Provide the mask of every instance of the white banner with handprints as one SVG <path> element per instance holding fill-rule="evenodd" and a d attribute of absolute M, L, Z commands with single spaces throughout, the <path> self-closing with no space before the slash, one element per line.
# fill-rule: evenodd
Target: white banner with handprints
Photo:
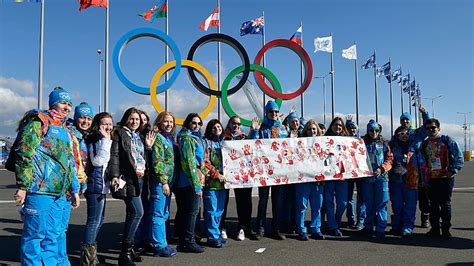
<path fill-rule="evenodd" d="M 254 187 L 298 183 L 329 180 L 353 179 L 373 175 L 370 166 L 370 162 L 367 157 L 365 144 L 363 140 L 349 137 L 308 137 L 303 138 L 268 139 L 225 141 L 222 147 L 224 174 L 227 180 L 225 186 L 229 188 Z"/>

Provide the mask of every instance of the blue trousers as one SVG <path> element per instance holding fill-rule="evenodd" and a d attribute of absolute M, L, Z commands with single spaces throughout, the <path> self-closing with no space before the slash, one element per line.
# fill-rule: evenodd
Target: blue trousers
<path fill-rule="evenodd" d="M 166 221 L 168 220 L 171 200 L 171 195 L 166 197 L 163 193 L 162 184 L 154 181 L 150 181 L 150 203 L 151 225 L 151 237 L 152 243 L 156 248 L 160 249 L 168 246 L 166 234 Z"/>
<path fill-rule="evenodd" d="M 389 182 L 389 190 L 390 198 L 393 214 L 391 217 L 391 224 L 393 229 L 399 229 L 413 231 L 415 224 L 416 215 L 417 195 L 417 189 L 412 189 L 406 188 L 405 184 L 401 182 Z"/>
<path fill-rule="evenodd" d="M 388 196 L 389 198 L 388 187 L 388 182 L 377 180 L 366 180 L 363 184 L 364 199 L 366 207 L 367 216 L 364 222 L 365 229 L 369 231 L 373 231 L 375 226 L 375 231 L 381 233 L 385 231 L 387 220 Z"/>
<path fill-rule="evenodd" d="M 140 196 L 136 197 L 126 198 L 124 201 L 126 205 L 126 216 L 123 235 L 125 240 L 133 241 L 138 227 L 141 219 L 144 213 L 142 202 Z"/>
<path fill-rule="evenodd" d="M 63 203 L 62 217 L 61 222 L 61 229 L 60 234 L 58 240 L 58 265 L 67 266 L 71 265 L 70 264 L 67 254 L 67 241 L 66 234 L 70 217 L 71 209 L 71 201 L 66 199 Z"/>
<path fill-rule="evenodd" d="M 226 190 L 209 190 L 205 189 L 203 194 L 204 198 L 203 197 L 204 207 L 204 218 L 208 239 L 218 239 L 220 235 L 219 225 L 223 211 L 224 211 L 226 194 Z"/>
<path fill-rule="evenodd" d="M 58 239 L 61 233 L 62 228 L 62 218 L 64 205 L 66 200 L 65 196 L 59 197 L 36 194 L 27 194 L 24 207 L 24 224 L 21 241 L 21 265 L 58 265 Z"/>
<path fill-rule="evenodd" d="M 342 216 L 346 208 L 347 203 L 348 189 L 348 183 L 345 181 L 326 181 L 324 186 L 324 202 L 329 230 L 339 229 L 340 228 Z M 334 203 L 334 196 L 336 199 L 336 209 Z"/>
<path fill-rule="evenodd" d="M 321 185 L 317 182 L 310 182 L 308 183 L 304 183 L 296 184 L 296 215 L 297 233 L 307 233 L 307 229 L 305 226 L 305 216 L 307 208 L 309 202 L 311 205 L 311 212 L 310 233 L 316 233 L 320 232 L 321 222 L 321 210 L 323 198 L 323 191 L 324 186 Z"/>
<path fill-rule="evenodd" d="M 87 203 L 87 219 L 84 234 L 84 238 L 83 243 L 89 245 L 93 245 L 96 240 L 99 231 L 102 225 L 104 220 L 106 200 L 106 194 L 87 194 L 87 192 L 85 196 Z"/>
<path fill-rule="evenodd" d="M 201 201 L 201 197 L 197 195 L 195 191 L 190 185 L 186 187 L 176 187 L 173 192 L 176 198 L 177 211 L 175 221 L 175 233 L 177 232 L 179 235 L 179 245 L 187 245 L 195 243 L 195 236 L 196 222 L 200 208 Z"/>
<path fill-rule="evenodd" d="M 363 198 L 363 191 L 362 186 L 363 180 L 357 179 L 359 180 L 348 180 L 348 198 L 347 205 L 346 216 L 349 222 L 353 222 L 354 220 L 358 224 L 363 224 L 366 216 L 365 204 Z M 354 191 L 355 187 L 357 190 L 357 203 L 355 202 L 354 195 Z"/>
<path fill-rule="evenodd" d="M 258 206 L 256 224 L 256 231 L 263 234 L 265 231 L 266 218 L 268 201 L 271 187 L 272 212 L 272 228 L 275 232 L 280 230 L 283 212 L 282 208 L 283 204 L 283 185 L 276 185 L 274 186 L 258 187 L 258 193 L 259 199 Z"/>

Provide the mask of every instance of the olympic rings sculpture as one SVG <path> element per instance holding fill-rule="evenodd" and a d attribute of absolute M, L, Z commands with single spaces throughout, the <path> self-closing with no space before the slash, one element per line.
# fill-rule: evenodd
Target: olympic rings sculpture
<path fill-rule="evenodd" d="M 253 64 L 251 64 L 247 53 L 243 46 L 237 40 L 230 36 L 218 33 L 210 34 L 204 36 L 200 38 L 191 46 L 186 60 L 181 58 L 181 54 L 176 44 L 171 37 L 161 31 L 151 28 L 137 28 L 126 33 L 120 38 L 115 47 L 113 54 L 113 66 L 119 80 L 129 89 L 134 92 L 145 95 L 150 95 L 153 106 L 157 112 L 163 112 L 164 110 L 158 101 L 156 95 L 165 91 L 170 88 L 176 80 L 182 67 L 186 67 L 192 84 L 202 93 L 210 97 L 207 105 L 200 115 L 203 119 L 208 116 L 214 107 L 217 98 L 222 98 L 223 106 L 226 113 L 230 116 L 236 115 L 228 100 L 228 96 L 232 95 L 242 88 L 248 79 L 250 72 L 254 72 L 254 75 L 257 86 L 267 95 L 275 99 L 280 108 L 283 100 L 289 100 L 297 97 L 307 90 L 312 80 L 313 71 L 311 59 L 303 47 L 292 41 L 285 39 L 277 39 L 269 42 L 261 48 L 256 57 Z M 142 37 L 151 37 L 160 40 L 170 47 L 175 59 L 162 66 L 156 71 L 148 88 L 137 85 L 128 79 L 121 70 L 121 57 L 123 49 L 132 41 Z M 303 83 L 299 89 L 291 93 L 283 93 L 280 83 L 275 75 L 268 69 L 260 65 L 265 52 L 274 47 L 282 47 L 287 48 L 296 53 L 303 63 L 305 71 L 305 77 Z M 233 48 L 241 58 L 243 65 L 232 70 L 223 81 L 221 91 L 216 90 L 216 84 L 212 76 L 207 69 L 193 60 L 194 55 L 201 46 L 210 42 L 221 42 L 226 44 Z M 161 77 L 170 70 L 174 70 L 169 79 L 159 86 L 158 83 Z M 229 89 L 230 82 L 238 73 L 242 73 L 242 77 L 236 85 Z M 207 83 L 207 86 L 201 83 L 194 72 L 196 71 L 203 75 Z M 242 124 L 246 126 L 251 126 L 251 122 L 249 119 L 241 118 Z M 182 125 L 185 120 L 181 118 L 176 118 L 176 124 Z M 264 82 L 264 76 L 269 81 L 273 88 L 271 88 Z"/>

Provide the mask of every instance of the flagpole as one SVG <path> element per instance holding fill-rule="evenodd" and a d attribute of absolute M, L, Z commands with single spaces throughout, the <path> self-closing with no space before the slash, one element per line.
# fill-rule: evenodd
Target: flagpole
<path fill-rule="evenodd" d="M 169 13 L 168 0 L 165 1 L 166 5 L 166 12 L 165 27 L 165 31 L 166 35 L 169 35 L 169 31 L 168 22 Z M 169 60 L 169 52 L 168 47 L 169 46 L 165 45 L 165 64 L 167 64 Z M 165 93 L 165 111 L 168 111 L 168 90 L 166 90 Z M 169 81 L 168 80 L 168 70 L 165 74 L 165 82 Z M 158 7 L 156 8 L 161 8 L 159 7 Z"/>
<path fill-rule="evenodd" d="M 301 95 L 301 104 L 300 102 L 301 108 L 301 117 L 304 117 L 304 91 Z M 301 86 L 303 83 L 304 78 L 303 75 L 303 71 L 304 65 L 303 67 L 303 62 L 301 59 L 300 66 L 300 76 Z M 302 30 L 301 31 L 301 46 L 303 46 L 303 37 Z M 300 21 L 300 25 L 301 29 L 302 29 L 302 21 Z"/>
<path fill-rule="evenodd" d="M 335 113 L 335 102 L 334 85 L 334 71 L 333 54 L 333 50 L 332 48 L 331 55 L 331 86 L 332 104 L 332 119 L 334 119 Z M 332 31 L 330 34 L 331 38 L 332 36 Z M 332 38 L 331 39 L 332 41 Z"/>
<path fill-rule="evenodd" d="M 416 105 L 417 105 L 416 88 L 416 78 L 414 78 L 415 89 L 414 94 L 415 92 L 414 103 L 415 107 L 414 105 L 415 120 L 415 127 L 418 128 L 418 113 Z M 411 92 L 410 93 L 410 99 L 411 97 Z M 410 85 L 410 89 L 411 91 L 411 86 Z"/>
<path fill-rule="evenodd" d="M 401 75 L 400 85 L 400 89 L 401 103 L 401 114 L 405 113 L 404 112 L 404 106 L 403 91 L 403 76 Z M 402 66 L 401 64 L 400 67 L 400 71 L 402 67 Z"/>
<path fill-rule="evenodd" d="M 38 103 L 38 109 L 41 109 L 43 104 L 43 97 L 42 99 L 43 91 L 43 52 L 44 48 L 43 43 L 44 43 L 43 39 L 44 33 L 44 0 L 41 1 L 40 28 L 40 37 L 39 58 L 39 62 L 38 83 L 38 100 L 37 105 Z"/>
<path fill-rule="evenodd" d="M 377 80 L 377 68 L 375 62 L 374 63 L 374 76 L 375 94 L 375 108 L 376 122 L 378 122 L 378 97 Z M 376 52 L 376 51 L 374 48 L 374 56 Z"/>
<path fill-rule="evenodd" d="M 357 55 L 354 62 L 355 72 L 355 84 L 356 102 L 356 120 L 358 126 L 359 124 L 359 100 L 358 83 L 358 70 Z M 356 45 L 356 42 L 354 42 L 354 45 Z M 357 52 L 357 47 L 356 50 Z"/>
<path fill-rule="evenodd" d="M 392 74 L 390 69 L 389 77 L 390 95 L 390 110 L 391 120 L 390 118 L 391 124 L 391 136 L 393 136 L 393 98 L 392 81 Z M 389 64 L 391 67 L 391 59 L 389 56 Z"/>
<path fill-rule="evenodd" d="M 219 92 L 221 89 L 221 49 L 220 42 L 217 42 L 217 54 L 218 58 L 217 73 L 217 88 Z M 219 18 L 218 33 L 221 33 L 221 15 L 220 0 L 217 0 L 217 4 L 219 13 Z M 218 118 L 219 122 L 221 119 L 221 107 L 220 109 L 221 103 L 221 98 L 218 98 L 218 106 L 217 104 L 218 111 L 217 109 Z"/>
<path fill-rule="evenodd" d="M 109 95 L 108 86 L 108 68 L 109 42 L 109 18 L 110 0 L 107 1 L 106 16 L 106 30 L 105 51 L 105 60 L 104 64 L 105 68 L 104 75 L 104 90 L 105 88 L 104 95 L 104 99 L 105 103 L 104 104 L 104 108 L 105 112 L 108 112 L 108 93 Z"/>
<path fill-rule="evenodd" d="M 265 46 L 266 40 L 266 26 L 264 11 L 262 11 L 262 15 L 264 22 L 264 27 L 262 37 L 262 47 Z M 262 65 L 265 69 L 265 59 L 266 57 L 264 52 L 262 59 Z M 265 92 L 263 95 L 263 107 L 266 105 Z M 264 108 L 263 109 L 263 117 L 265 117 L 265 108 Z M 265 82 L 265 77 L 264 80 Z"/>

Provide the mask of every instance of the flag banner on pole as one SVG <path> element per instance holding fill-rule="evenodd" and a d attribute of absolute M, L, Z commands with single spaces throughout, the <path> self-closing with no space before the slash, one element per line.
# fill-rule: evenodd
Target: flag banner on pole
<path fill-rule="evenodd" d="M 301 47 L 302 43 L 302 26 L 300 26 L 297 30 L 292 36 L 290 39 L 292 41 L 300 45 Z"/>
<path fill-rule="evenodd" d="M 320 51 L 333 53 L 332 42 L 332 36 L 327 36 L 329 37 L 318 37 L 314 39 L 315 50 L 313 51 L 315 52 Z"/>
<path fill-rule="evenodd" d="M 405 92 L 409 91 L 408 90 L 407 88 L 410 82 L 410 74 L 406 74 L 408 75 L 403 76 L 401 79 L 403 90 Z"/>
<path fill-rule="evenodd" d="M 226 188 L 256 187 L 287 184 L 331 180 L 341 180 L 359 178 L 373 175 L 363 139 L 344 137 L 308 137 L 306 138 L 293 138 L 223 141 L 222 154 L 224 173 L 226 177 Z"/>
<path fill-rule="evenodd" d="M 206 31 L 207 31 L 209 27 L 215 26 L 219 26 L 220 22 L 219 8 L 217 7 L 212 13 L 199 27 L 199 29 Z"/>
<path fill-rule="evenodd" d="M 259 34 L 263 35 L 264 31 L 264 18 L 262 15 L 261 17 L 257 18 L 256 19 L 243 22 L 241 27 L 240 30 L 240 36 L 243 36 L 247 34 Z"/>
<path fill-rule="evenodd" d="M 421 92 L 419 84 L 419 82 L 416 86 L 416 94 L 419 98 L 421 96 Z"/>
<path fill-rule="evenodd" d="M 142 13 L 141 13 L 138 15 L 144 18 L 144 19 L 148 21 L 153 22 L 155 18 L 165 18 L 167 15 L 167 7 L 166 0 L 160 0 L 157 5 L 156 5 L 146 12 Z"/>
<path fill-rule="evenodd" d="M 356 60 L 357 58 L 357 53 L 356 46 L 355 44 L 350 47 L 342 50 L 342 57 L 351 60 Z"/>
<path fill-rule="evenodd" d="M 401 82 L 401 78 L 402 72 L 401 68 L 400 68 L 396 70 L 392 73 L 392 81 L 397 81 L 399 83 Z"/>
<path fill-rule="evenodd" d="M 366 62 L 367 63 L 365 63 L 360 67 L 363 69 L 374 68 L 376 67 L 375 60 L 376 62 L 376 58 L 375 53 L 374 54 L 370 56 Z"/>
<path fill-rule="evenodd" d="M 390 61 L 386 63 L 379 68 L 377 70 L 377 77 L 379 77 L 383 75 L 386 77 L 389 82 L 390 82 L 391 76 L 391 65 Z"/>
<path fill-rule="evenodd" d="M 89 8 L 91 6 L 95 6 L 100 7 L 107 8 L 107 0 L 79 0 L 80 6 L 79 11 Z"/>
<path fill-rule="evenodd" d="M 33 3 L 39 3 L 43 1 L 41 0 L 2 0 L 4 1 L 0 1 L 2 3 L 22 3 L 26 2 Z"/>

